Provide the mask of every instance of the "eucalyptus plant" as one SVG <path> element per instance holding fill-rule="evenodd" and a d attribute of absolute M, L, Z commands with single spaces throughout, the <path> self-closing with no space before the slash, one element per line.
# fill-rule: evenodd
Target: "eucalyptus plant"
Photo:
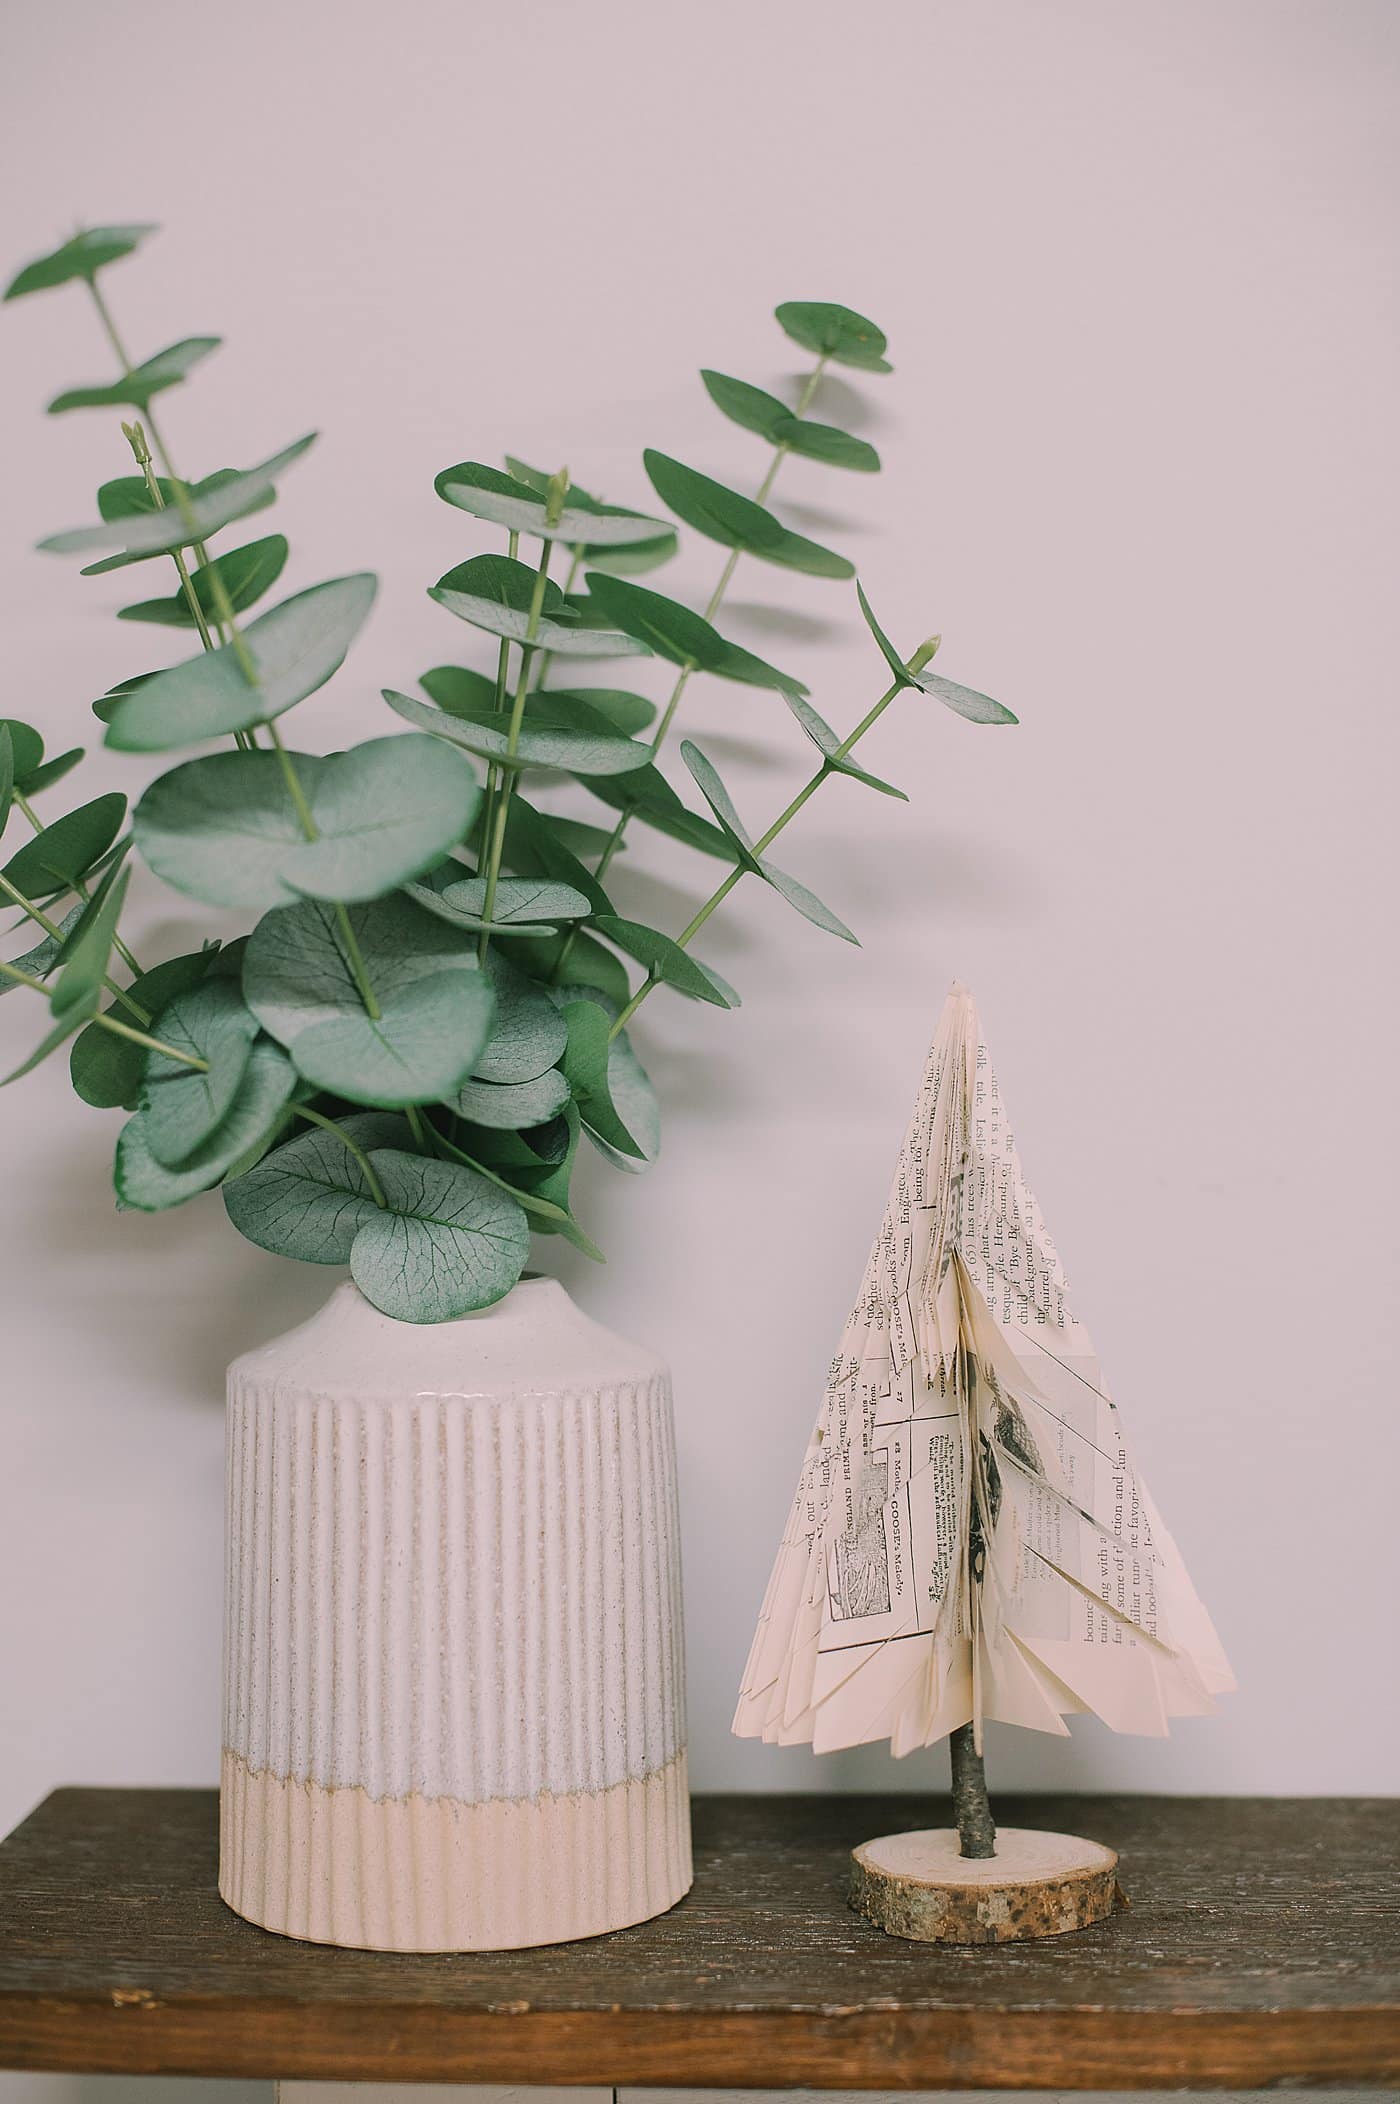
<path fill-rule="evenodd" d="M 23 989 L 47 1002 L 47 1030 L 19 1075 L 67 1042 L 74 1090 L 90 1106 L 125 1110 L 113 1172 L 120 1207 L 164 1211 L 219 1185 L 234 1226 L 263 1248 L 311 1263 L 344 1265 L 376 1306 L 409 1322 L 440 1321 L 495 1302 L 519 1279 L 533 1234 L 559 1233 L 596 1258 L 570 1192 L 582 1136 L 619 1170 L 643 1169 L 659 1146 L 659 1108 L 627 1027 L 656 989 L 731 1010 L 740 996 L 692 947 L 703 926 L 746 877 L 765 883 L 819 930 L 854 942 L 844 922 L 768 852 L 816 791 L 838 774 L 885 798 L 904 793 L 860 767 L 853 749 L 902 690 L 932 697 L 974 724 L 1015 722 L 997 702 L 931 672 L 937 637 L 902 657 L 856 584 L 881 689 L 844 736 L 816 712 L 803 682 L 728 639 L 714 623 L 743 557 L 849 585 L 852 563 L 784 525 L 767 503 L 789 455 L 864 474 L 881 465 L 868 442 L 808 415 L 828 366 L 887 374 L 884 335 L 845 306 L 797 301 L 777 308 L 779 326 L 812 360 L 795 404 L 714 370 L 700 376 L 715 406 L 768 450 L 752 499 L 657 450 L 643 453 L 644 471 L 665 514 L 617 505 L 516 458 L 444 468 L 436 492 L 499 544 L 467 555 L 431 586 L 430 598 L 484 644 L 478 662 L 441 664 L 383 700 L 408 727 L 323 756 L 287 744 L 281 719 L 337 673 L 372 606 L 376 579 L 364 572 L 311 585 L 246 620 L 286 566 L 288 541 L 272 532 L 211 555 L 214 539 L 273 504 L 281 480 L 314 442 L 305 435 L 251 467 L 186 479 L 174 462 L 154 406 L 219 345 L 200 335 L 134 362 L 111 314 L 103 276 L 154 229 L 129 224 L 85 230 L 14 277 L 7 300 L 70 284 L 86 288 L 118 369 L 115 378 L 59 393 L 49 411 L 118 411 L 127 469 L 97 490 L 97 522 L 40 543 L 99 577 L 141 564 L 168 567 L 169 591 L 121 607 L 118 618 L 199 646 L 172 666 L 121 681 L 92 704 L 112 750 L 147 756 L 203 749 L 156 777 L 135 802 L 106 793 L 49 820 L 35 806 L 84 755 L 76 748 L 48 758 L 38 731 L 14 719 L 0 725 L 0 823 L 30 828 L 0 869 L 0 897 L 19 912 L 30 946 L 0 965 L 0 991 Z M 702 675 L 768 691 L 813 750 L 811 779 L 756 836 L 701 747 L 678 741 L 690 799 L 660 765 L 690 681 Z M 710 893 L 677 933 L 617 913 L 607 885 L 616 858 L 636 826 L 667 835 L 717 866 Z M 256 916 L 248 935 L 143 965 L 120 931 L 134 861 L 192 902 Z M 677 552 L 676 522 L 720 546 L 723 562 L 703 613 L 638 581 Z M 585 677 L 605 663 L 666 665 L 665 702 Z M 601 806 L 595 823 L 547 807 L 564 777 Z"/>

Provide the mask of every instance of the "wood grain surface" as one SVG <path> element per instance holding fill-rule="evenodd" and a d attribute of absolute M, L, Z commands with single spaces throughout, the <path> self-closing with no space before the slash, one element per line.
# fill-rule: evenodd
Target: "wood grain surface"
<path fill-rule="evenodd" d="M 871 1836 L 930 1821 L 931 1805 L 918 1797 L 700 1797 L 695 1804 L 696 1884 L 669 1916 L 607 1937 L 529 1952 L 412 1958 L 332 1949 L 280 1940 L 234 1917 L 216 1897 L 216 1795 L 184 1790 L 67 1789 L 54 1793 L 0 1848 L 0 2066 L 36 2069 L 479 2083 L 855 2088 L 1242 2088 L 1281 2084 L 1400 2085 L 1400 1807 L 1393 1801 L 1052 1797 L 998 1801 L 1005 1822 L 1079 1833 L 1119 1850 L 1130 1909 L 1065 1939 L 976 1948 L 917 1945 L 886 1936 L 847 1907 L 849 1849 Z"/>

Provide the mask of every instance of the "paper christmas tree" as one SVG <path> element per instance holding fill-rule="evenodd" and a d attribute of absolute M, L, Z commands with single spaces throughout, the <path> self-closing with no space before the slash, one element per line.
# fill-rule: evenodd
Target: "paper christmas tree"
<path fill-rule="evenodd" d="M 809 1742 L 820 1752 L 888 1738 L 897 1756 L 990 1718 L 1063 1735 L 1065 1714 L 1091 1710 L 1117 1731 L 1163 1734 L 1170 1716 L 1205 1713 L 1234 1683 L 1220 1643 L 1126 1448 L 1088 1333 L 1070 1310 L 1062 1268 L 1025 1179 L 971 996 L 955 985 L 943 1009 L 881 1227 L 835 1360 L 749 1657 L 733 1730 L 780 1744 Z"/>

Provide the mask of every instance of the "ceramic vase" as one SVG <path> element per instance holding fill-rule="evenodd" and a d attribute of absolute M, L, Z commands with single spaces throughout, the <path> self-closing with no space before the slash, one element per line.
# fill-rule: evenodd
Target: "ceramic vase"
<path fill-rule="evenodd" d="M 347 1282 L 311 1320 L 229 1368 L 226 1618 L 220 1893 L 239 1915 L 286 1936 L 357 1947 L 414 1952 L 511 1948 L 585 1937 L 637 1922 L 670 1908 L 691 1884 L 678 1531 L 669 1374 L 663 1363 L 583 1316 L 557 1281 L 527 1278 L 499 1305 L 450 1324 L 415 1326 L 381 1315 Z"/>

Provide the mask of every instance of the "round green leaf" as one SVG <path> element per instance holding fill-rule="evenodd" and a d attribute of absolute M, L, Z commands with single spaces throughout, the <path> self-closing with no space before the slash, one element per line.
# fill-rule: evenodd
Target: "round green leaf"
<path fill-rule="evenodd" d="M 567 1030 L 554 1000 L 495 947 L 487 955 L 485 971 L 495 991 L 496 1007 L 489 1038 L 469 1069 L 472 1079 L 514 1085 L 535 1080 L 558 1062 L 567 1044 Z"/>
<path fill-rule="evenodd" d="M 715 405 L 734 422 L 766 438 L 769 443 L 826 464 L 864 471 L 877 471 L 880 465 L 878 453 L 868 443 L 836 428 L 796 417 L 780 399 L 743 381 L 706 370 L 700 375 Z"/>
<path fill-rule="evenodd" d="M 350 1256 L 351 1274 L 363 1294 L 383 1312 L 403 1322 L 428 1323 L 451 1320 L 500 1300 L 519 1279 L 529 1252 L 529 1230 L 518 1202 L 500 1187 L 460 1164 L 380 1148 L 370 1157 L 387 1201 L 387 1210 L 376 1209 L 356 1233 Z"/>
<path fill-rule="evenodd" d="M 567 1030 L 567 1041 L 562 1066 L 586 1129 L 604 1139 L 616 1152 L 642 1160 L 643 1149 L 628 1129 L 610 1091 L 611 1040 L 609 1018 L 602 1007 L 589 998 L 568 1001 L 562 1011 Z"/>
<path fill-rule="evenodd" d="M 452 1107 L 469 1122 L 492 1129 L 524 1130 L 541 1125 L 558 1114 L 569 1100 L 569 1083 L 559 1070 L 551 1069 L 527 1083 L 503 1085 L 473 1080 L 465 1083 L 452 1099 Z"/>
<path fill-rule="evenodd" d="M 577 708 L 588 712 L 590 720 L 602 719 L 619 734 L 632 737 L 651 725 L 656 717 L 656 705 L 646 697 L 626 691 L 597 687 L 576 690 L 550 689 L 527 698 L 526 722 L 544 710 L 572 712 Z"/>
<path fill-rule="evenodd" d="M 614 623 L 669 661 L 743 683 L 795 694 L 806 694 L 806 686 L 729 641 L 699 615 L 681 603 L 628 581 L 590 571 L 587 577 L 591 595 Z"/>
<path fill-rule="evenodd" d="M 607 1034 L 618 1012 L 606 996 L 587 986 L 567 984 L 553 990 L 570 1022 L 571 1048 L 577 1063 L 577 1078 L 570 1077 L 582 1122 L 592 1144 L 617 1168 L 639 1174 L 660 1152 L 660 1111 L 653 1087 L 625 1032 L 610 1040 Z M 602 1021 L 602 1030 L 583 1013 L 591 1008 Z M 595 1093 L 585 1101 L 583 1093 L 592 1083 Z"/>
<path fill-rule="evenodd" d="M 784 528 L 776 516 L 758 504 L 667 455 L 648 448 L 643 456 L 644 466 L 660 498 L 681 519 L 720 544 L 808 574 L 833 578 L 853 577 L 855 568 L 846 558 Z"/>
<path fill-rule="evenodd" d="M 468 833 L 481 798 L 469 761 L 426 737 L 405 736 L 374 740 L 328 758 L 289 755 L 320 837 L 308 843 L 277 756 L 267 752 L 215 754 L 177 767 L 153 784 L 137 806 L 133 823 L 138 848 L 151 870 L 181 891 L 211 903 L 259 908 L 290 903 L 302 895 L 356 901 L 379 897 L 431 867 Z"/>
<path fill-rule="evenodd" d="M 620 574 L 639 574 L 659 566 L 673 557 L 678 550 L 678 536 L 666 526 L 654 538 L 629 542 L 620 546 L 580 543 L 580 552 L 592 565 Z M 540 496 L 547 496 L 550 478 L 543 472 L 507 454 L 506 465 L 512 477 Z M 572 482 L 567 493 L 570 509 L 587 513 L 609 513 L 610 507 Z"/>
<path fill-rule="evenodd" d="M 612 829 L 551 812 L 548 823 L 564 846 L 572 855 L 600 857 L 608 848 L 613 838 Z M 614 852 L 624 854 L 627 850 L 627 841 L 623 839 Z"/>
<path fill-rule="evenodd" d="M 162 1014 L 159 1035 L 163 1042 L 205 1063 L 204 1071 L 158 1052 L 149 1054 L 139 1106 L 147 1146 L 157 1162 L 170 1169 L 180 1166 L 210 1137 L 230 1110 L 249 1062 L 259 1027 L 232 981 L 210 978 L 171 1003 Z"/>
<path fill-rule="evenodd" d="M 739 994 L 719 975 L 664 934 L 645 925 L 611 915 L 599 916 L 595 923 L 598 932 L 643 964 L 651 977 L 669 985 L 685 995 L 729 1010 L 741 1005 Z"/>
<path fill-rule="evenodd" d="M 403 1119 L 389 1113 L 356 1113 L 336 1121 L 335 1133 L 313 1125 L 274 1149 L 254 1167 L 225 1184 L 223 1195 L 227 1215 L 241 1234 L 261 1248 L 298 1261 L 325 1264 L 347 1264 L 356 1235 L 366 1220 L 379 1210 L 359 1159 L 337 1134 L 343 1131 L 363 1153 L 400 1144 L 409 1137 Z"/>
<path fill-rule="evenodd" d="M 490 923 L 483 921 L 486 881 L 483 877 L 465 877 L 434 890 L 418 884 L 408 887 L 413 898 L 428 910 L 467 929 L 524 937 L 551 935 L 561 923 L 586 918 L 592 909 L 588 898 L 570 886 L 531 878 L 498 878 Z"/>
<path fill-rule="evenodd" d="M 156 395 L 182 382 L 195 365 L 221 346 L 220 337 L 197 337 L 179 341 L 139 365 L 116 382 L 76 388 L 61 393 L 48 404 L 48 414 L 58 414 L 77 409 L 131 406 L 144 412 Z"/>
<path fill-rule="evenodd" d="M 209 1188 L 270 1135 L 281 1122 L 297 1083 L 292 1064 L 279 1047 L 264 1039 L 255 1044 L 228 1112 L 211 1134 L 174 1170 L 160 1163 L 150 1146 L 150 1126 L 141 1110 L 123 1126 L 117 1149 L 114 1180 L 121 1205 L 150 1212 L 177 1205 Z"/>
<path fill-rule="evenodd" d="M 371 573 L 358 573 L 300 592 L 253 621 L 242 636 L 257 672 L 257 684 L 250 685 L 232 644 L 194 658 L 146 680 L 121 699 L 108 724 L 106 744 L 123 751 L 162 751 L 270 721 L 324 685 L 339 668 L 374 599 L 377 581 Z"/>
<path fill-rule="evenodd" d="M 274 534 L 229 552 L 191 571 L 191 584 L 200 609 L 209 624 L 219 619 L 210 574 L 216 572 L 235 614 L 243 613 L 269 590 L 283 570 L 289 551 L 285 536 Z M 186 629 L 197 626 L 183 590 L 168 598 L 149 600 L 119 610 L 118 619 Z"/>
<path fill-rule="evenodd" d="M 537 719 L 539 727 L 521 728 L 512 754 L 507 728 L 501 729 L 499 716 L 489 725 L 453 715 L 393 690 L 382 690 L 384 699 L 403 719 L 504 769 L 519 770 L 530 767 L 550 767 L 578 775 L 617 774 L 649 764 L 649 749 L 607 730 L 595 731 L 552 726 Z"/>
<path fill-rule="evenodd" d="M 10 282 L 3 296 L 6 301 L 77 279 L 92 281 L 99 269 L 133 252 L 145 236 L 156 231 L 155 225 L 131 223 L 83 230 L 56 249 L 26 266 Z"/>
<path fill-rule="evenodd" d="M 40 541 L 40 549 L 56 553 L 86 553 L 104 549 L 115 550 L 85 568 L 83 575 L 99 574 L 203 541 L 223 527 L 272 502 L 279 475 L 313 444 L 316 434 L 311 433 L 245 473 L 223 471 L 191 489 L 186 506 L 173 502 L 163 508 L 125 513 L 93 527 L 74 529 Z"/>
<path fill-rule="evenodd" d="M 74 930 L 86 910 L 86 904 L 80 901 L 72 907 L 58 924 L 58 938 L 46 933 L 28 950 L 8 960 L 15 967 L 33 977 L 46 978 L 53 970 L 62 956 L 66 939 Z M 23 982 L 0 976 L 0 998 L 16 991 Z M 26 918 L 17 923 L 9 932 L 14 935 L 25 929 L 31 930 L 35 924 Z M 99 1031 L 99 1035 L 111 1037 L 112 1042 L 122 1042 L 108 1033 Z"/>
<path fill-rule="evenodd" d="M 448 1095 L 472 1072 L 491 1025 L 494 997 L 465 932 L 451 929 L 399 894 L 346 909 L 381 1013 L 372 1018 L 361 997 L 336 912 L 313 899 L 265 914 L 250 938 L 244 965 L 244 996 L 264 1028 L 286 1045 L 304 1078 L 353 1102 L 390 1106 L 431 1102 Z"/>
<path fill-rule="evenodd" d="M 545 878 L 566 884 L 584 894 L 595 911 L 611 911 L 611 901 L 596 878 L 569 848 L 553 817 L 537 811 L 517 789 L 508 802 L 503 866 L 518 876 Z M 635 770 L 633 775 L 616 780 L 633 779 L 644 770 Z M 588 777 L 590 785 L 599 778 Z"/>
<path fill-rule="evenodd" d="M 24 844 L 4 867 L 4 877 L 27 898 L 35 901 L 71 889 L 110 848 L 119 831 L 126 812 L 126 797 L 114 792 L 99 797 L 60 818 Z"/>
<path fill-rule="evenodd" d="M 481 555 L 447 571 L 428 595 L 456 616 L 493 635 L 551 653 L 589 657 L 646 654 L 634 640 L 582 625 L 557 586 L 546 580 L 531 635 L 531 611 L 538 582 L 537 572 L 527 565 L 500 555 Z"/>
<path fill-rule="evenodd" d="M 831 361 L 871 372 L 887 372 L 891 369 L 884 355 L 888 343 L 884 335 L 874 324 L 847 307 L 830 303 L 786 302 L 775 310 L 776 318 L 786 334 L 804 348 Z"/>
<path fill-rule="evenodd" d="M 89 1024 L 74 1041 L 70 1057 L 70 1075 L 77 1096 L 94 1107 L 136 1109 L 147 1057 L 145 1048 L 94 1023 Z M 159 1036 L 165 1009 L 177 998 L 201 983 L 217 955 L 217 945 L 165 961 L 133 981 L 127 992 L 153 1019 L 152 1034 Z M 105 1012 L 131 1023 L 135 1019 L 121 1003 L 112 1003 Z M 70 921 L 83 910 L 76 907 Z"/>
<path fill-rule="evenodd" d="M 548 523 L 546 497 L 514 478 L 480 463 L 462 463 L 441 472 L 435 479 L 437 494 L 455 506 L 516 533 L 571 543 L 613 547 L 654 539 L 667 533 L 666 522 L 592 500 L 586 510 L 566 502 L 556 522 Z"/>
<path fill-rule="evenodd" d="M 18 719 L 0 718 L 0 725 L 9 735 L 11 750 L 13 783 L 26 793 L 25 782 L 42 763 L 44 750 L 43 740 L 38 731 Z"/>
<path fill-rule="evenodd" d="M 497 713 L 496 684 L 494 679 L 465 667 L 439 666 L 423 674 L 420 683 L 433 701 L 447 713 L 472 717 Z"/>

